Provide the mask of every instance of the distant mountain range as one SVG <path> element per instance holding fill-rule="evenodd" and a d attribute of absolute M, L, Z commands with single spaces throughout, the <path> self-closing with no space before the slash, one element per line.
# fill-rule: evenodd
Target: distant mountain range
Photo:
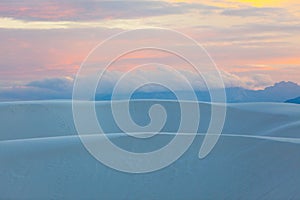
<path fill-rule="evenodd" d="M 300 104 L 300 95 L 299 97 L 285 101 L 287 103 L 291 103 Z"/>
<path fill-rule="evenodd" d="M 292 82 L 287 82 L 283 81 L 275 84 L 275 85 L 266 88 L 262 90 L 252 90 L 246 89 L 239 87 L 226 88 L 227 102 L 231 103 L 246 102 L 284 102 L 290 99 L 300 96 L 300 85 Z M 145 92 L 139 91 L 134 93 L 131 97 L 133 99 L 176 99 L 175 94 L 169 91 L 153 92 Z M 210 93 L 207 91 L 199 91 L 201 90 L 195 92 L 197 97 L 199 101 L 205 101 L 210 102 Z M 191 92 L 185 91 L 178 91 L 176 92 L 182 96 L 184 100 L 191 100 Z M 111 100 L 111 94 L 96 94 L 96 100 Z M 119 94 L 113 98 L 119 100 L 126 99 L 126 95 Z M 216 89 L 215 92 L 219 92 Z"/>

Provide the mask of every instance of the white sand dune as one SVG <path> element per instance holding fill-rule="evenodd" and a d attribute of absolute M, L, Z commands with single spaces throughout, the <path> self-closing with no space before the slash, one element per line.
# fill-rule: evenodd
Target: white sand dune
<path fill-rule="evenodd" d="M 199 103 L 201 111 L 201 119 L 199 132 L 194 142 L 186 153 L 178 160 L 171 165 L 159 171 L 145 174 L 133 174 L 123 173 L 109 168 L 100 163 L 87 152 L 77 135 L 72 116 L 72 106 L 70 101 L 42 101 L 34 102 L 0 103 L 0 199 L 300 199 L 299 187 L 300 183 L 300 106 L 292 104 L 269 103 L 249 104 L 229 104 L 225 126 L 219 141 L 209 156 L 202 160 L 198 159 L 198 153 L 206 131 L 210 116 L 210 105 L 205 103 Z M 114 122 L 108 102 L 97 102 L 96 107 L 99 120 L 112 141 L 121 147 L 131 151 L 142 152 L 151 151 L 161 147 L 171 140 L 175 133 L 179 123 L 178 104 L 174 101 L 133 101 L 132 109 L 133 119 L 142 126 L 149 122 L 147 111 L 150 106 L 156 103 L 160 103 L 165 107 L 168 114 L 168 119 L 161 133 L 150 139 L 134 139 L 123 134 Z M 91 135 L 85 137 L 95 137 Z"/>

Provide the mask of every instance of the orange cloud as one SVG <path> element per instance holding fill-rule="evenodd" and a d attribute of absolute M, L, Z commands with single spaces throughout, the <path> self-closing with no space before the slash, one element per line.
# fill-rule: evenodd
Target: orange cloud
<path fill-rule="evenodd" d="M 273 71 L 277 69 L 271 66 L 265 65 L 247 65 L 249 66 L 237 67 L 231 67 L 228 71 L 232 73 L 250 72 L 265 71 Z"/>
<path fill-rule="evenodd" d="M 51 2 L 47 1 L 45 2 L 38 2 L 23 4 L 25 3 L 17 3 L 13 5 L 8 5 L 5 3 L 0 3 L 0 13 L 5 13 L 7 17 L 12 17 L 16 18 L 25 16 L 30 19 L 31 18 L 41 19 L 46 20 L 56 20 L 68 17 L 68 18 L 76 16 L 78 12 L 78 10 L 71 6 L 65 3 L 59 2 Z"/>

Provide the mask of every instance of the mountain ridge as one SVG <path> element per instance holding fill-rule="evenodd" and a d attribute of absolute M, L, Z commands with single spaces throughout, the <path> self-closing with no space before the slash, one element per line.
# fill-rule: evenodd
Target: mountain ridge
<path fill-rule="evenodd" d="M 289 103 L 300 104 L 300 95 L 299 97 L 285 101 L 285 103 Z"/>
<path fill-rule="evenodd" d="M 283 81 L 277 83 L 262 90 L 256 90 L 246 89 L 242 87 L 235 87 L 225 88 L 228 103 L 254 102 L 284 102 L 288 100 L 300 96 L 300 86 L 296 83 L 289 81 Z M 137 91 L 132 94 L 131 99 L 177 99 L 174 93 L 170 91 L 151 92 Z M 211 100 L 209 91 L 201 90 L 197 90 L 195 93 L 199 101 L 210 102 Z M 184 100 L 193 100 L 192 91 L 176 91 L 176 93 L 179 93 Z M 112 98 L 111 94 L 106 93 L 102 94 L 98 93 L 94 99 L 98 101 L 103 100 L 111 100 Z M 119 100 L 126 99 L 127 95 L 125 94 L 119 94 L 113 97 L 115 100 Z M 220 89 L 211 90 L 217 93 Z"/>

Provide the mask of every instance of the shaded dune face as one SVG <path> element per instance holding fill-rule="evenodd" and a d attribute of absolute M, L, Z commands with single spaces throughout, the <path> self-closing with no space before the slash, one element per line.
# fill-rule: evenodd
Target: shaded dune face
<path fill-rule="evenodd" d="M 1 122 L 0 133 L 0 140 L 7 140 L 48 137 L 61 136 L 78 135 L 73 120 L 72 105 L 71 101 L 44 101 L 40 102 L 0 103 L 0 118 Z M 249 103 L 245 104 L 227 104 L 227 113 L 224 128 L 222 133 L 227 134 L 271 135 L 276 133 L 277 136 L 292 136 L 297 137 L 296 129 L 294 128 L 289 131 L 285 131 L 290 129 L 290 125 L 295 127 L 300 120 L 300 107 L 296 105 L 276 103 Z M 129 112 L 134 122 L 139 126 L 146 126 L 150 123 L 149 110 L 152 106 L 158 104 L 164 107 L 167 117 L 166 121 L 160 132 L 176 133 L 180 124 L 181 116 L 180 104 L 172 100 L 165 101 L 153 100 L 134 100 L 130 102 L 130 108 Z M 95 108 L 98 121 L 105 133 L 121 133 L 123 132 L 115 121 L 113 116 L 110 102 L 96 102 Z M 198 133 L 206 133 L 211 117 L 211 105 L 208 103 L 198 103 L 200 111 L 200 117 Z M 125 105 L 125 102 L 117 101 L 116 104 Z M 185 104 L 191 104 L 192 102 L 186 101 Z M 188 133 L 189 129 L 182 132 Z M 84 102 L 82 102 L 83 107 L 84 109 Z M 220 104 L 216 106 L 224 106 Z"/>
<path fill-rule="evenodd" d="M 211 105 L 206 103 L 199 103 L 201 118 L 199 124 L 198 134 L 193 143 L 185 154 L 170 166 L 155 172 L 143 174 L 129 174 L 120 172 L 104 166 L 90 155 L 83 146 L 77 134 L 72 117 L 72 104 L 68 101 L 46 101 L 38 102 L 0 103 L 0 110 L 0 188 L 1 193 L 0 197 L 5 199 L 28 198 L 78 199 L 82 198 L 99 199 L 194 199 L 275 199 L 298 198 L 300 194 L 298 188 L 300 184 L 299 159 L 300 147 L 299 141 L 300 115 L 300 109 L 299 105 L 263 103 L 255 104 L 227 104 L 227 116 L 222 134 L 217 144 L 209 156 L 202 160 L 198 159 L 198 153 L 208 126 L 211 113 Z M 114 121 L 109 102 L 96 102 L 96 109 L 99 122 L 112 142 L 124 149 L 135 152 L 146 152 L 159 149 L 172 140 L 178 128 L 180 121 L 180 113 L 179 104 L 174 101 L 147 101 L 133 101 L 130 105 L 130 111 L 132 118 L 138 125 L 145 126 L 150 122 L 148 111 L 151 106 L 158 103 L 165 107 L 168 117 L 161 133 L 152 138 L 144 139 L 133 138 L 124 134 Z"/>

